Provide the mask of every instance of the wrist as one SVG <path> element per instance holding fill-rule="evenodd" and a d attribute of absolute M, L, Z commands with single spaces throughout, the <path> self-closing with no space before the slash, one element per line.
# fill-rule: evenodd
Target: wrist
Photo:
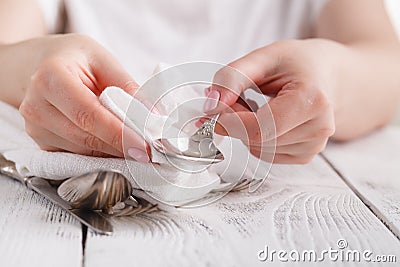
<path fill-rule="evenodd" d="M 11 44 L 0 44 L 0 62 L 2 62 L 2 68 L 0 72 L 0 100 L 8 103 L 18 108 L 25 95 L 26 88 L 28 87 L 31 76 L 33 75 L 44 50 L 46 49 L 44 38 L 38 38 L 36 39 L 32 39 L 17 43 Z"/>

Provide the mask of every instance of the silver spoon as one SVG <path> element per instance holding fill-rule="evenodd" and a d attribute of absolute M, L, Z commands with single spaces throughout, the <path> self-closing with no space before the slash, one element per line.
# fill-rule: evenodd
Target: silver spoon
<path fill-rule="evenodd" d="M 70 178 L 65 181 L 58 187 L 57 192 L 61 198 L 70 203 L 73 208 L 81 209 L 102 210 L 107 213 L 111 213 L 113 207 L 120 203 L 125 203 L 131 206 L 137 206 L 138 202 L 131 196 L 132 190 L 132 186 L 126 177 L 120 173 L 115 171 L 97 171 L 86 174 Z"/>
<path fill-rule="evenodd" d="M 203 165 L 207 165 L 220 162 L 224 159 L 223 155 L 214 144 L 213 137 L 215 126 L 219 116 L 219 114 L 214 115 L 204 122 L 202 126 L 189 138 L 185 137 L 171 138 L 166 139 L 164 138 L 156 139 L 153 143 L 154 148 L 161 153 L 165 154 L 167 157 L 171 157 L 186 161 L 190 164 Z"/>

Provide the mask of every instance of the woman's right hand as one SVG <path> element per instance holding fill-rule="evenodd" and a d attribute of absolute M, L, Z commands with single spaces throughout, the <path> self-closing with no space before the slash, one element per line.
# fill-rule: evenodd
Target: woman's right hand
<path fill-rule="evenodd" d="M 109 52 L 95 41 L 86 36 L 72 34 L 40 38 L 19 44 L 21 49 L 31 49 L 32 57 L 28 64 L 32 64 L 31 73 L 24 73 L 23 86 L 24 92 L 19 109 L 25 120 L 25 127 L 27 132 L 38 144 L 41 148 L 50 151 L 68 151 L 80 154 L 98 156 L 123 156 L 123 148 L 122 137 L 124 131 L 124 145 L 128 144 L 128 152 L 135 159 L 141 162 L 149 162 L 148 147 L 142 137 L 133 131 L 123 130 L 123 123 L 99 102 L 98 97 L 105 88 L 112 85 L 120 87 L 130 94 L 134 93 L 138 87 L 136 83 Z"/>

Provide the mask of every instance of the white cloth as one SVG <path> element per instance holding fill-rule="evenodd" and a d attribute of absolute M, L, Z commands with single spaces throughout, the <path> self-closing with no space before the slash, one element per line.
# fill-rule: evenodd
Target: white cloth
<path fill-rule="evenodd" d="M 102 0 L 39 0 L 46 16 L 49 30 L 54 31 L 58 10 L 54 5 L 55 1 L 64 2 L 68 20 L 68 31 L 87 35 L 95 39 L 111 51 L 137 81 L 140 85 L 149 77 L 154 66 L 159 62 L 167 62 L 172 65 L 194 61 L 208 61 L 226 64 L 257 48 L 282 39 L 306 38 L 312 36 L 313 26 L 322 8 L 328 0 L 185 0 L 120 0 L 116 1 Z"/>

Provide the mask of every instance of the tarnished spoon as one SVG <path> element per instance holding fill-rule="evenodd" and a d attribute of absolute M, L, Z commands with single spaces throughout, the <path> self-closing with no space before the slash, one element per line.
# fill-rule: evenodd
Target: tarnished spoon
<path fill-rule="evenodd" d="M 60 197 L 69 202 L 72 207 L 79 209 L 102 210 L 106 212 L 111 211 L 113 207 L 119 203 L 124 203 L 129 200 L 129 205 L 134 206 L 139 203 L 131 196 L 132 190 L 132 186 L 126 177 L 121 173 L 114 171 L 97 171 L 82 175 L 70 178 L 65 181 L 58 187 L 57 191 Z"/>

